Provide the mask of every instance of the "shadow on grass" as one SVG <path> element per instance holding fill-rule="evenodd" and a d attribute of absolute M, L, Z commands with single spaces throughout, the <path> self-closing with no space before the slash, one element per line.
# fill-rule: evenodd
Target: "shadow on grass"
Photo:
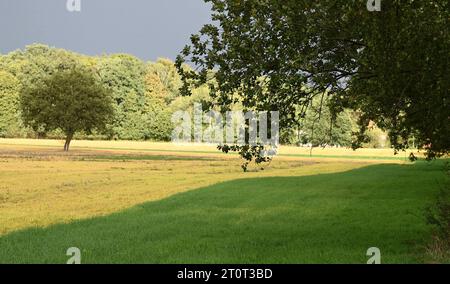
<path fill-rule="evenodd" d="M 226 182 L 173 196 L 164 200 L 146 203 L 111 215 L 38 229 L 28 229 L 0 237 L 0 263 L 63 263 L 67 262 L 66 250 L 70 247 L 79 247 L 82 253 L 82 263 L 363 263 L 367 261 L 366 252 L 369 247 L 377 247 L 381 249 L 383 263 L 413 263 L 422 261 L 425 244 L 429 237 L 429 230 L 423 216 L 424 207 L 431 201 L 439 188 L 438 181 L 444 176 L 439 163 L 417 163 L 413 166 L 399 165 L 376 165 L 341 173 L 294 177 L 278 177 L 245 179 Z"/>

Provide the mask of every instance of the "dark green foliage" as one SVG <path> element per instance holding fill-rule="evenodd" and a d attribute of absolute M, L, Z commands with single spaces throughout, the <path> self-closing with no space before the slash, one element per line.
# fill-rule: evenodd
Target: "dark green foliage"
<path fill-rule="evenodd" d="M 168 107 L 164 101 L 150 97 L 147 101 L 145 108 L 146 116 L 144 116 L 145 125 L 144 134 L 144 139 L 148 140 L 159 141 L 169 141 L 172 135 L 173 125 L 171 121 L 172 111 Z"/>
<path fill-rule="evenodd" d="M 102 86 L 90 71 L 86 68 L 76 67 L 77 68 L 57 72 L 50 76 L 46 77 L 34 85 L 24 87 L 21 93 L 20 101 L 24 123 L 36 131 L 40 130 L 46 133 L 58 129 L 62 131 L 66 137 L 65 151 L 69 150 L 70 141 L 77 132 L 83 131 L 90 134 L 94 129 L 102 131 L 106 129 L 106 125 L 113 118 L 113 109 L 110 95 Z"/>
<path fill-rule="evenodd" d="M 112 93 L 114 100 L 114 106 L 116 114 L 113 123 L 110 127 L 110 134 L 112 138 L 128 140 L 161 140 L 166 141 L 170 139 L 172 130 L 171 119 L 171 113 L 168 109 L 168 104 L 173 100 L 172 96 L 176 96 L 173 89 L 177 79 L 174 76 L 174 71 L 170 71 L 170 68 L 175 69 L 174 65 L 170 66 L 170 61 L 166 60 L 160 60 L 156 63 L 150 63 L 148 66 L 137 58 L 126 54 L 122 54 L 101 58 L 97 67 L 103 83 Z"/>
<path fill-rule="evenodd" d="M 23 51 L 21 50 L 14 51 L 4 57 L 3 62 L 4 68 L 17 77 L 23 86 L 30 86 L 39 83 L 42 78 L 52 75 L 60 71 L 72 69 L 78 65 L 81 58 L 79 55 L 63 49 L 52 48 L 48 46 L 40 44 L 34 44 L 26 47 Z"/>
<path fill-rule="evenodd" d="M 346 110 L 338 114 L 334 114 L 330 111 L 329 102 L 325 97 L 322 101 L 320 98 L 317 98 L 312 100 L 308 108 L 302 118 L 300 113 L 297 114 L 297 122 L 290 127 L 282 131 L 281 139 L 281 143 L 285 144 L 300 145 L 309 145 L 315 147 L 335 146 L 346 147 L 351 147 L 353 136 L 353 129 L 356 123 L 354 114 L 348 110 Z"/>
<path fill-rule="evenodd" d="M 97 67 L 103 85 L 111 92 L 114 102 L 113 106 L 116 114 L 113 122 L 109 129 L 113 137 L 121 139 L 135 140 L 142 139 L 144 126 L 142 119 L 141 121 L 142 110 L 145 104 L 145 85 L 143 80 L 145 73 L 145 64 L 133 56 L 122 54 L 101 58 L 98 63 Z"/>
<path fill-rule="evenodd" d="M 388 132 L 391 144 L 397 151 L 408 147 L 408 138 L 414 134 L 418 148 L 426 148 L 428 159 L 448 153 L 450 146 L 450 110 L 449 101 L 450 79 L 449 65 L 450 43 L 450 7 L 447 0 L 404 0 L 382 1 L 382 12 L 369 12 L 366 8 L 367 1 L 329 0 L 317 1 L 205 0 L 213 6 L 212 17 L 217 23 L 204 26 L 199 33 L 191 37 L 191 44 L 184 49 L 176 61 L 184 83 L 182 90 L 188 96 L 191 87 L 209 82 L 212 97 L 216 104 L 226 107 L 237 101 L 249 109 L 280 111 L 281 127 L 285 129 L 297 123 L 297 112 L 304 114 L 312 98 L 325 94 L 331 94 L 331 111 L 335 114 L 349 107 L 362 112 L 359 120 L 361 131 L 353 145 L 360 148 L 365 140 L 365 133 L 371 120 Z M 181 67 L 185 60 L 192 62 L 198 72 L 187 71 Z"/>
<path fill-rule="evenodd" d="M 13 137 L 20 134 L 22 126 L 20 122 L 19 101 L 20 83 L 13 75 L 8 72 L 2 71 L 0 69 L 0 137 Z"/>
<path fill-rule="evenodd" d="M 272 161 L 272 157 L 264 154 L 267 149 L 262 145 L 252 145 L 246 144 L 244 145 L 220 145 L 216 148 L 224 153 L 235 152 L 239 154 L 244 161 L 241 166 L 245 173 L 248 171 L 248 166 L 253 160 L 258 167 L 262 163 L 269 163 Z M 265 168 L 261 167 L 260 169 L 262 170 Z"/>
<path fill-rule="evenodd" d="M 61 49 L 54 48 L 39 44 L 32 44 L 23 50 L 19 50 L 0 56 L 0 77 L 2 81 L 0 93 L 0 136 L 15 137 L 44 137 L 60 139 L 66 136 L 60 129 L 49 131 L 42 126 L 31 130 L 23 125 L 19 108 L 13 106 L 17 103 L 20 86 L 25 86 L 29 89 L 39 88 L 42 80 L 59 72 L 73 69 L 77 66 L 84 65 L 92 73 L 99 76 L 102 85 L 112 97 L 111 104 L 115 111 L 113 119 L 107 126 L 107 131 L 99 132 L 94 130 L 91 134 L 81 131 L 74 135 L 78 139 L 103 139 L 108 138 L 138 140 L 159 140 L 166 141 L 170 139 L 172 128 L 171 117 L 173 110 L 171 104 L 178 95 L 178 91 L 181 81 L 173 62 L 167 59 L 160 59 L 155 63 L 146 63 L 133 56 L 125 54 L 117 54 L 100 57 L 90 57 L 81 55 Z"/>

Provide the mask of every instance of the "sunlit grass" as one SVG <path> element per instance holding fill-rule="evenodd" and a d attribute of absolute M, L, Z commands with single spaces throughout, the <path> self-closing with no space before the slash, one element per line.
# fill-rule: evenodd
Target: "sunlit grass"
<path fill-rule="evenodd" d="M 366 248 L 377 245 L 382 251 L 384 262 L 407 263 L 424 262 L 425 245 L 430 237 L 430 228 L 425 224 L 424 209 L 434 197 L 443 174 L 438 163 L 411 163 L 401 157 L 394 156 L 391 150 L 363 149 L 356 152 L 346 149 L 314 149 L 314 155 L 309 157 L 309 149 L 282 147 L 279 155 L 263 170 L 252 165 L 250 172 L 243 173 L 240 167 L 241 161 L 237 155 L 223 155 L 213 146 L 142 142 L 110 141 L 74 141 L 71 153 L 62 152 L 62 141 L 44 140 L 0 139 L 0 263 L 64 263 L 66 248 L 78 245 L 82 250 L 85 263 L 200 263 L 364 263 Z"/>
<path fill-rule="evenodd" d="M 230 181 L 175 195 L 162 200 L 142 204 L 112 215 L 38 229 L 29 229 L 0 237 L 0 263 L 65 263 L 68 258 L 65 253 L 68 248 L 74 246 L 81 249 L 82 263 L 357 263 L 364 264 L 367 260 L 366 252 L 369 247 L 378 247 L 381 251 L 381 263 L 425 263 L 425 245 L 430 238 L 430 229 L 425 222 L 424 209 L 434 198 L 444 174 L 438 163 L 427 164 L 422 162 L 414 165 L 400 165 L 394 164 L 372 165 L 343 172 L 316 174 L 324 170 L 321 164 L 299 167 L 298 176 L 262 177 L 258 174 L 245 175 L 249 178 Z M 97 195 L 98 207 L 104 206 L 101 195 Z M 336 165 L 327 165 L 337 171 L 343 170 Z M 301 175 L 307 172 L 312 175 Z"/>
<path fill-rule="evenodd" d="M 174 153 L 181 154 L 185 153 L 196 154 L 213 154 L 220 155 L 216 148 L 217 145 L 210 145 L 190 143 L 184 144 L 178 144 L 167 142 L 124 141 L 98 141 L 74 140 L 71 147 L 75 149 L 85 149 L 108 150 L 143 152 L 168 153 Z M 351 158 L 359 157 L 363 158 L 386 159 L 395 159 L 406 160 L 409 152 L 402 152 L 395 156 L 393 149 L 361 149 L 353 150 L 349 148 L 323 148 L 319 147 L 312 150 L 305 147 L 281 146 L 279 150 L 279 156 L 296 156 L 307 157 L 311 155 L 314 157 L 328 157 Z M 65 141 L 59 140 L 41 140 L 19 139 L 0 139 L 0 147 L 10 145 L 17 147 L 25 146 L 44 147 L 63 147 Z"/>
<path fill-rule="evenodd" d="M 177 193 L 182 192 L 228 180 L 274 176 L 298 176 L 347 171 L 367 165 L 372 161 L 350 160 L 344 162 L 333 159 L 306 159 L 299 157 L 278 157 L 263 171 L 243 173 L 240 167 L 241 162 L 238 156 L 220 154 L 217 150 L 209 154 L 186 151 L 177 152 L 178 147 L 169 143 L 75 141 L 73 149 L 69 154 L 63 153 L 58 141 L 38 140 L 0 140 L 0 235 L 28 227 L 43 227 L 57 223 L 65 223 L 79 219 L 110 214 L 143 202 L 162 199 Z M 157 149 L 164 146 L 173 152 L 143 152 L 142 149 Z M 113 148 L 115 147 L 135 147 L 130 150 L 106 150 L 97 148 Z M 209 149 L 208 146 L 189 146 L 199 151 Z"/>

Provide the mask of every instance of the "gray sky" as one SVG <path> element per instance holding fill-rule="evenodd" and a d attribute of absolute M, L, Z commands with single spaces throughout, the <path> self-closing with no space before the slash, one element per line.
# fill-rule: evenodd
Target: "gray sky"
<path fill-rule="evenodd" d="M 210 7 L 201 0 L 81 0 L 81 12 L 69 12 L 66 8 L 66 0 L 0 0 L 0 53 L 4 54 L 33 43 L 42 43 L 90 55 L 100 55 L 106 53 L 129 53 L 146 60 L 154 60 L 159 57 L 166 57 L 174 59 L 188 41 L 191 34 L 198 32 L 202 26 L 210 21 Z"/>

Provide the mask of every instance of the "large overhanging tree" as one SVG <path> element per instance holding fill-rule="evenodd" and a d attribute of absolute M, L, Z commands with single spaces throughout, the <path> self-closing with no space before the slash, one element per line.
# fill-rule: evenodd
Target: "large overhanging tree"
<path fill-rule="evenodd" d="M 298 110 L 305 110 L 314 96 L 331 95 L 329 108 L 335 113 L 349 107 L 362 112 L 360 122 L 361 130 L 353 146 L 358 147 L 364 139 L 363 133 L 371 120 L 389 132 L 391 143 L 396 151 L 407 148 L 407 138 L 413 136 L 430 158 L 448 153 L 450 141 L 449 125 L 450 111 L 449 100 L 450 78 L 449 58 L 450 52 L 450 2 L 446 0 L 381 0 L 381 11 L 372 12 L 367 9 L 367 0 L 323 0 L 319 1 L 297 0 L 244 0 L 204 0 L 211 3 L 213 24 L 205 25 L 199 33 L 191 37 L 191 42 L 177 59 L 177 65 L 184 81 L 183 94 L 188 95 L 194 85 L 208 83 L 215 103 L 225 108 L 238 100 L 244 107 L 260 110 L 280 110 L 281 126 L 287 127 L 296 122 Z M 182 67 L 186 61 L 195 67 L 193 72 Z"/>

